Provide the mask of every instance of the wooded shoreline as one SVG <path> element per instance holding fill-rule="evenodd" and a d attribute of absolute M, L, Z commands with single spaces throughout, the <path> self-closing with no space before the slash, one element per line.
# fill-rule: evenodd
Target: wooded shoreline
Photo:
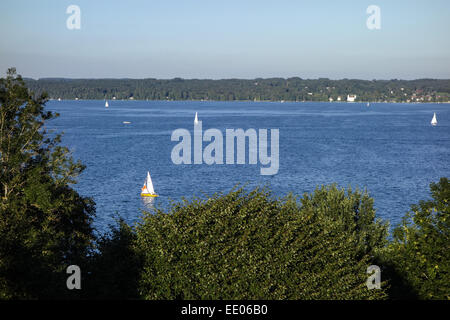
<path fill-rule="evenodd" d="M 172 79 L 72 79 L 59 78 L 25 79 L 28 88 L 38 94 L 46 91 L 51 99 L 103 99 L 132 100 L 149 100 L 248 101 L 327 101 L 342 102 L 347 101 L 349 95 L 356 95 L 354 102 L 450 102 L 450 79 L 386 80 L 359 80 L 353 79 L 331 80 L 326 78 L 314 79 L 303 79 L 297 78 L 241 79 L 206 80 L 176 78 Z"/>

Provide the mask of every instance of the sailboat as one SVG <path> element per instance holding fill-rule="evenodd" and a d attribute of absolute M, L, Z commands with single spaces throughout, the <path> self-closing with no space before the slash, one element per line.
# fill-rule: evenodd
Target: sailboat
<path fill-rule="evenodd" d="M 436 114 L 435 112 L 434 115 L 431 121 L 431 125 L 436 126 L 437 125 L 437 121 Z"/>
<path fill-rule="evenodd" d="M 141 196 L 146 197 L 158 197 L 154 190 L 152 181 L 149 172 L 147 172 L 147 177 L 145 182 L 141 190 Z"/>
<path fill-rule="evenodd" d="M 371 106 L 370 105 L 369 101 L 368 103 L 367 101 L 367 107 Z"/>
<path fill-rule="evenodd" d="M 195 125 L 197 125 L 199 121 L 198 120 L 198 116 L 196 111 L 194 122 Z"/>
<path fill-rule="evenodd" d="M 109 107 L 108 100 L 107 102 L 106 100 L 105 105 L 106 108 Z"/>

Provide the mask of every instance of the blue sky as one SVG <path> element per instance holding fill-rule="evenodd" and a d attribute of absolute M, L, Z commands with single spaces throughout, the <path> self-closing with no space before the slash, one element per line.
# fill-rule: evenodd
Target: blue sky
<path fill-rule="evenodd" d="M 304 78 L 327 77 L 333 79 L 349 78 L 380 79 L 450 78 L 450 0 L 407 0 L 385 1 L 343 0 L 339 1 L 263 0 L 149 0 L 145 1 L 79 0 L 28 0 L 0 0 L 0 70 L 3 75 L 8 67 L 15 66 L 20 74 L 27 77 L 120 78 L 242 78 L 298 76 Z M 68 30 L 66 8 L 73 3 L 81 8 L 81 30 Z M 381 8 L 381 30 L 369 30 L 366 26 L 367 14 L 366 9 L 371 4 Z"/>

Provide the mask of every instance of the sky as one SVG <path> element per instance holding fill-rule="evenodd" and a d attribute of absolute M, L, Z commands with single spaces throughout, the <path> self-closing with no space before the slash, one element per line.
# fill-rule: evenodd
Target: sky
<path fill-rule="evenodd" d="M 340 79 L 345 78 L 368 79 L 389 79 L 450 78 L 450 0 L 343 0 L 337 1 L 267 0 L 124 0 L 0 0 L 0 71 L 3 76 L 9 67 L 16 67 L 19 74 L 31 78 L 54 77 L 79 78 L 154 78 L 167 79 L 176 77 L 201 79 L 291 77 Z M 365 23 L 371 15 L 365 11 L 371 4 L 380 7 L 380 29 L 369 29 Z M 70 16 L 66 11 L 71 4 L 80 7 L 80 29 L 68 29 L 66 23 Z"/>

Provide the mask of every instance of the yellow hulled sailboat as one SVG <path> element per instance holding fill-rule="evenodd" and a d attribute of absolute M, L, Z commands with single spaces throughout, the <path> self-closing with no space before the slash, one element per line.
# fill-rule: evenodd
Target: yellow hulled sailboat
<path fill-rule="evenodd" d="M 151 173 L 147 172 L 147 177 L 145 182 L 141 190 L 141 196 L 146 197 L 157 197 L 159 196 L 155 193 L 153 185 L 150 174 Z"/>

